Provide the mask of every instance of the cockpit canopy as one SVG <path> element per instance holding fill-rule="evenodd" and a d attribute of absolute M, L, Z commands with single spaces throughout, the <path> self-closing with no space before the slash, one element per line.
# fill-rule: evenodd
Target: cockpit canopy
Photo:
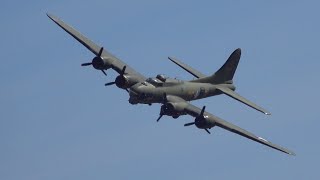
<path fill-rule="evenodd" d="M 178 79 L 174 79 L 167 77 L 166 76 L 162 74 L 159 74 L 155 77 L 157 78 L 150 78 L 146 79 L 146 82 L 156 87 L 169 86 L 177 84 L 180 84 L 184 82 L 184 81 Z"/>
<path fill-rule="evenodd" d="M 164 82 L 165 82 L 167 78 L 166 76 L 162 74 L 159 74 L 155 77 L 157 78 L 149 78 L 145 81 L 157 87 L 162 86 Z"/>
<path fill-rule="evenodd" d="M 159 74 L 155 77 L 158 79 L 163 82 L 165 82 L 167 78 L 166 76 L 162 74 Z"/>

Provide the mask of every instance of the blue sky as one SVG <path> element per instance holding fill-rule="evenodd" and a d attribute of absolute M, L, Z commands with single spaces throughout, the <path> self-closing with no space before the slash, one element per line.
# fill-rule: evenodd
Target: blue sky
<path fill-rule="evenodd" d="M 319 53 L 320 31 L 318 1 L 225 1 L 221 2 L 205 1 L 123 1 L 75 1 L 13 1 L 4 0 L 0 8 L 1 32 L 0 102 L 0 179 L 8 180 L 65 179 L 232 179 L 319 179 L 319 119 Z M 234 79 L 237 86 L 237 92 L 271 111 L 272 116 L 266 116 L 224 95 L 193 102 L 197 106 L 206 105 L 209 112 L 267 139 L 295 151 L 297 156 L 289 156 L 219 128 L 214 128 L 211 135 L 193 127 L 183 127 L 184 123 L 192 121 L 192 117 L 184 116 L 176 120 L 166 117 L 156 124 L 160 106 L 129 105 L 127 93 L 114 87 L 104 87 L 104 83 L 113 81 L 117 74 L 109 70 L 107 77 L 90 67 L 80 67 L 81 63 L 92 61 L 93 54 L 86 49 L 47 18 L 46 11 L 56 15 L 145 75 L 154 76 L 160 73 L 187 80 L 193 77 L 167 60 L 167 56 L 174 56 L 206 74 L 212 74 L 221 66 L 235 48 L 242 47 L 242 58 Z"/>

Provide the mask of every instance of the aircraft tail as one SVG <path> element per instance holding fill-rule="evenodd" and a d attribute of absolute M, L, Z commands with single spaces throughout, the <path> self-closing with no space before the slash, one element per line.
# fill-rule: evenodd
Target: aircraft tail
<path fill-rule="evenodd" d="M 228 84 L 232 84 L 233 82 L 232 80 L 238 65 L 241 55 L 241 49 L 239 48 L 233 52 L 223 66 L 216 72 L 213 75 L 206 77 L 201 78 L 191 81 L 194 82 L 208 83 L 215 84 L 222 84 L 220 83 Z"/>

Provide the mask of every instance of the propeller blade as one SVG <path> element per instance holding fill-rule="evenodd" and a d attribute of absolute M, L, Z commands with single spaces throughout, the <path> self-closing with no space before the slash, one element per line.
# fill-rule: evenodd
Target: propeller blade
<path fill-rule="evenodd" d="M 101 47 L 100 52 L 99 50 L 98 56 L 101 57 L 103 51 L 103 47 Z"/>
<path fill-rule="evenodd" d="M 126 66 L 124 66 L 121 72 L 121 75 L 124 75 L 125 74 Z"/>
<path fill-rule="evenodd" d="M 203 107 L 202 109 L 200 114 L 202 117 L 205 111 L 206 106 L 203 106 Z"/>
<path fill-rule="evenodd" d="M 163 115 L 161 113 L 157 120 L 157 122 L 161 119 Z"/>
<path fill-rule="evenodd" d="M 165 92 L 163 95 L 163 103 L 166 103 L 167 101 L 167 94 Z"/>
<path fill-rule="evenodd" d="M 211 134 L 209 130 L 207 129 L 204 130 L 209 134 Z"/>
<path fill-rule="evenodd" d="M 190 122 L 192 123 L 187 123 L 183 125 L 185 126 L 190 126 L 195 124 L 195 122 Z"/>
<path fill-rule="evenodd" d="M 110 83 L 106 83 L 105 86 L 109 86 L 115 84 L 115 82 L 108 82 Z"/>
<path fill-rule="evenodd" d="M 107 76 L 106 72 L 103 70 L 101 70 L 105 76 Z"/>
<path fill-rule="evenodd" d="M 88 66 L 93 64 L 91 63 L 85 63 L 81 64 L 81 66 Z"/>

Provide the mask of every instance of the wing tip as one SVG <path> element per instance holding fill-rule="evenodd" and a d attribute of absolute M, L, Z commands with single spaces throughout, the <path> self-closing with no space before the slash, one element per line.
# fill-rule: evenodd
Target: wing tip
<path fill-rule="evenodd" d="M 296 156 L 296 154 L 292 151 L 283 147 L 279 148 L 281 149 L 277 149 L 289 155 Z"/>
<path fill-rule="evenodd" d="M 297 156 L 296 155 L 293 151 L 287 150 L 287 152 L 286 153 L 293 156 Z"/>
<path fill-rule="evenodd" d="M 175 62 L 175 58 L 171 56 L 168 56 L 168 59 L 173 62 Z"/>
<path fill-rule="evenodd" d="M 265 115 L 271 115 L 271 113 L 269 112 L 264 112 Z"/>
<path fill-rule="evenodd" d="M 53 21 L 57 23 L 57 22 L 59 19 L 59 18 L 55 16 L 50 13 L 47 12 L 46 15 Z"/>
<path fill-rule="evenodd" d="M 51 19 L 53 19 L 53 15 L 48 12 L 45 14 Z"/>
<path fill-rule="evenodd" d="M 292 152 L 288 154 L 291 154 L 289 155 L 295 156 L 297 155 L 293 152 Z"/>

